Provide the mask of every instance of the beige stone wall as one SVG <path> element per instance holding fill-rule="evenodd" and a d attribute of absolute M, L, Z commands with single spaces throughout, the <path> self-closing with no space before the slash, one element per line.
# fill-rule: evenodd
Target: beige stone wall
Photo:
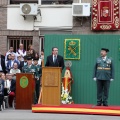
<path fill-rule="evenodd" d="M 10 36 L 33 36 L 33 45 L 36 51 L 38 52 L 39 50 L 39 32 L 37 31 L 19 31 L 13 30 L 15 31 L 7 30 L 7 8 L 8 0 L 0 0 L 0 52 L 2 52 L 2 54 L 5 54 L 7 50 L 7 37 Z M 100 31 L 96 32 L 91 30 L 91 17 L 84 17 L 83 19 L 80 17 L 74 17 L 73 20 L 73 25 L 72 34 L 120 34 L 120 31 Z M 90 4 L 92 0 L 80 0 L 83 2 L 90 2 Z M 79 0 L 74 0 L 74 2 L 79 2 Z"/>
<path fill-rule="evenodd" d="M 0 6 L 3 5 L 1 6 L 5 5 L 6 6 L 7 5 L 9 0 L 0 0 Z"/>

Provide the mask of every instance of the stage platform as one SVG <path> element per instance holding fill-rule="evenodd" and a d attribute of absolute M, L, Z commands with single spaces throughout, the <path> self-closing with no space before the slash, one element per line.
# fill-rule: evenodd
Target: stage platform
<path fill-rule="evenodd" d="M 100 115 L 107 115 L 120 116 L 120 106 L 107 106 L 109 107 L 101 106 L 92 105 L 84 104 L 69 104 L 63 105 L 63 104 L 59 106 L 47 106 L 39 104 L 35 104 L 37 105 L 32 105 L 32 112 L 35 113 L 53 113 L 68 114 L 85 114 Z"/>

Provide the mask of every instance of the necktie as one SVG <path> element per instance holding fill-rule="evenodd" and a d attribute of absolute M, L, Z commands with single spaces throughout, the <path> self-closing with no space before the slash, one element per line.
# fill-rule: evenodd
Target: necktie
<path fill-rule="evenodd" d="M 55 55 L 54 57 L 54 63 L 55 63 L 57 58 L 56 57 Z"/>

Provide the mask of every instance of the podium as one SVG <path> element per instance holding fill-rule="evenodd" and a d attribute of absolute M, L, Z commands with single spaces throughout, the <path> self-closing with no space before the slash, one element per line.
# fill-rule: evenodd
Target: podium
<path fill-rule="evenodd" d="M 35 84 L 34 81 L 35 83 L 34 79 L 34 75 L 31 73 L 17 73 L 16 76 L 16 107 L 14 108 L 19 109 L 31 109 L 32 107 L 33 100 L 34 94 L 34 88 Z"/>
<path fill-rule="evenodd" d="M 61 67 L 43 67 L 42 70 L 42 105 L 52 105 L 59 106 L 61 103 Z"/>

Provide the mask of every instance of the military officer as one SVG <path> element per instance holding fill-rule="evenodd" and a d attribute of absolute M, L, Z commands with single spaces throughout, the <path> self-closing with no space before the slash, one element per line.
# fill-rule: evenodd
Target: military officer
<path fill-rule="evenodd" d="M 98 57 L 95 64 L 94 69 L 93 81 L 94 80 L 95 80 L 97 84 L 97 106 L 101 106 L 103 103 L 103 106 L 108 106 L 108 96 L 109 92 L 110 82 L 114 80 L 114 67 L 112 58 L 108 57 L 107 54 L 109 51 L 109 49 L 103 48 L 102 48 L 100 53 L 101 55 L 101 57 Z"/>
<path fill-rule="evenodd" d="M 35 84 L 36 84 L 36 80 L 39 76 L 38 71 L 36 66 L 32 64 L 32 57 L 28 56 L 27 59 L 27 65 L 23 66 L 22 71 L 24 73 L 34 73 L 35 80 Z M 35 91 L 34 98 L 34 104 L 36 104 L 37 99 L 36 101 L 37 97 L 36 99 L 36 93 Z"/>
<path fill-rule="evenodd" d="M 42 69 L 41 65 L 38 64 L 38 62 L 39 58 L 34 58 L 33 60 L 35 61 L 33 62 L 37 69 L 37 73 L 38 73 L 36 80 L 36 88 L 35 86 L 36 90 L 36 94 L 37 100 L 36 103 L 38 101 L 39 97 L 40 87 L 40 83 L 42 82 L 40 82 L 42 74 Z"/>

